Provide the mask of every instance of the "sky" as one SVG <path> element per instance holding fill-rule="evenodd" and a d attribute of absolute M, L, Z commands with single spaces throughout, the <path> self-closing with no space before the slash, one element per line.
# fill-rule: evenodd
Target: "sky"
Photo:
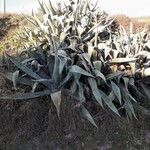
<path fill-rule="evenodd" d="M 104 10 L 110 14 L 124 14 L 132 17 L 141 16 L 150 16 L 150 0 L 98 0 L 99 1 L 99 5 L 102 10 Z M 35 10 L 37 9 L 39 5 L 38 4 L 38 0 L 6 0 L 7 12 L 17 12 L 22 13 L 31 12 L 32 9 Z M 0 11 L 3 11 L 3 1 L 5 0 L 0 0 Z M 96 1 L 97 0 L 92 0 L 92 1 Z M 46 1 L 48 0 L 44 0 Z"/>

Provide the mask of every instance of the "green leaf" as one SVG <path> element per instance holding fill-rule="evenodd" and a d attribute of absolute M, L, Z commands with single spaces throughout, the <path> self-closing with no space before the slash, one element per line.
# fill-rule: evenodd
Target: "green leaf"
<path fill-rule="evenodd" d="M 3 100 L 21 100 L 32 99 L 45 96 L 46 95 L 50 95 L 51 93 L 51 91 L 49 90 L 45 90 L 43 91 L 32 93 L 20 93 L 9 96 L 1 96 L 0 99 Z"/>
<path fill-rule="evenodd" d="M 97 86 L 97 84 L 96 80 L 92 78 L 88 78 L 88 81 L 91 88 L 93 94 L 98 103 L 103 107 L 102 99 L 101 95 Z"/>
<path fill-rule="evenodd" d="M 51 93 L 51 98 L 56 108 L 58 116 L 60 115 L 60 111 L 61 99 L 61 91 L 58 91 L 54 93 Z"/>
<path fill-rule="evenodd" d="M 97 128 L 98 128 L 93 118 L 86 108 L 82 105 L 81 106 L 81 110 L 83 111 L 81 111 L 84 118 L 86 119 Z"/>
<path fill-rule="evenodd" d="M 112 81 L 111 82 L 111 86 L 113 91 L 115 95 L 118 99 L 121 105 L 121 92 L 119 87 Z"/>
<path fill-rule="evenodd" d="M 114 104 L 113 103 L 109 98 L 103 91 L 99 90 L 100 94 L 102 98 L 106 104 L 113 112 L 119 116 L 120 116 L 118 111 Z"/>
<path fill-rule="evenodd" d="M 94 79 L 94 76 L 80 67 L 75 65 L 74 65 L 70 68 L 70 72 L 74 73 L 78 73 L 86 76 L 93 77 Z"/>

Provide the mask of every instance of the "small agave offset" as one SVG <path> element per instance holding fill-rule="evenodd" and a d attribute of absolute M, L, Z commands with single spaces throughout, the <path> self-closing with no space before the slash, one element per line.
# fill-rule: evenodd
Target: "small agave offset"
<path fill-rule="evenodd" d="M 40 8 L 42 13 L 42 17 L 38 17 L 35 13 L 27 18 L 34 26 L 34 29 L 30 30 L 26 29 L 24 33 L 25 47 L 27 49 L 20 54 L 20 59 L 14 58 L 8 55 L 7 56 L 19 70 L 17 70 L 13 73 L 9 72 L 6 76 L 9 80 L 13 81 L 14 88 L 17 89 L 20 83 L 21 84 L 32 87 L 31 93 L 21 93 L 14 95 L 1 97 L 1 99 L 19 100 L 36 98 L 49 95 L 55 106 L 59 115 L 60 113 L 61 99 L 63 92 L 67 92 L 76 97 L 77 101 L 80 105 L 81 112 L 85 118 L 91 122 L 95 127 L 96 125 L 93 118 L 85 106 L 87 100 L 96 101 L 102 107 L 108 107 L 116 114 L 120 116 L 119 110 L 124 110 L 129 118 L 136 117 L 133 106 L 136 101 L 131 92 L 132 91 L 138 92 L 137 88 L 134 84 L 137 72 L 140 76 L 140 80 L 143 76 L 143 71 L 147 66 L 150 61 L 146 58 L 150 55 L 149 35 L 145 30 L 139 33 L 132 33 L 132 23 L 130 29 L 130 33 L 127 33 L 123 27 L 117 29 L 113 28 L 115 19 L 111 18 L 104 12 L 100 11 L 97 7 L 92 5 L 89 1 L 80 0 L 76 1 L 70 0 L 69 3 L 60 3 L 55 6 L 49 1 L 49 5 L 39 1 Z M 23 53 L 27 55 L 26 59 L 21 60 L 21 54 Z M 145 73 L 150 75 L 150 71 Z M 141 55 L 145 60 L 141 59 Z"/>

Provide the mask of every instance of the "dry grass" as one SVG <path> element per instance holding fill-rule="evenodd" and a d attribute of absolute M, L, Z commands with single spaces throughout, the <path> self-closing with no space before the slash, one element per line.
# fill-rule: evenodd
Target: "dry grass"
<path fill-rule="evenodd" d="M 16 40 L 16 32 L 19 28 L 20 29 L 28 24 L 27 20 L 21 15 L 17 14 L 5 13 L 6 14 L 1 13 L 0 16 L 0 42 L 1 40 L 0 47 L 0 52 L 3 52 L 5 48 L 6 49 L 17 49 L 19 46 L 19 42 L 20 41 Z"/>
<path fill-rule="evenodd" d="M 133 24 L 133 31 L 137 31 L 141 30 L 146 26 L 149 30 L 150 28 L 150 23 L 146 22 L 148 21 L 141 20 L 141 21 L 137 18 L 131 18 L 125 15 L 119 14 L 116 16 L 115 16 L 118 23 L 125 27 L 126 30 L 129 30 L 131 21 Z"/>

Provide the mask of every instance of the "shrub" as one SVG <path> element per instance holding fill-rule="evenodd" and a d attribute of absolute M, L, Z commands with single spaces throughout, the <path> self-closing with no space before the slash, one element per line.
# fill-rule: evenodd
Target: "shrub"
<path fill-rule="evenodd" d="M 2 96 L 1 99 L 20 100 L 27 99 L 31 99 L 48 95 L 53 102 L 57 110 L 58 116 L 60 112 L 61 97 L 64 92 L 76 98 L 76 100 L 83 116 L 95 126 L 97 126 L 85 105 L 89 100 L 94 102 L 96 101 L 102 108 L 107 107 L 113 111 L 116 115 L 120 116 L 120 111 L 124 110 L 129 118 L 136 117 L 133 106 L 136 101 L 133 96 L 132 91 L 139 93 L 135 84 L 137 74 L 140 74 L 140 80 L 142 77 L 143 66 L 145 62 L 141 62 L 140 57 L 144 55 L 144 49 L 149 48 L 148 41 L 149 36 L 145 30 L 139 33 L 133 34 L 132 29 L 132 23 L 130 26 L 130 31 L 129 33 L 121 26 L 117 29 L 112 30 L 115 25 L 114 19 L 108 16 L 105 12 L 101 12 L 97 7 L 93 6 L 87 1 L 70 1 L 69 4 L 65 4 L 59 3 L 55 8 L 49 0 L 49 5 L 39 2 L 43 14 L 43 18 L 38 18 L 34 12 L 28 19 L 35 27 L 35 30 L 26 30 L 24 34 L 24 38 L 27 42 L 26 50 L 21 53 L 19 59 L 15 58 L 6 54 L 9 59 L 19 69 L 12 73 L 10 72 L 5 75 L 9 80 L 13 81 L 14 89 L 17 90 L 18 84 L 22 84 L 28 86 L 32 89 L 30 93 L 21 93 L 10 96 Z M 22 54 L 27 57 L 22 59 Z"/>

